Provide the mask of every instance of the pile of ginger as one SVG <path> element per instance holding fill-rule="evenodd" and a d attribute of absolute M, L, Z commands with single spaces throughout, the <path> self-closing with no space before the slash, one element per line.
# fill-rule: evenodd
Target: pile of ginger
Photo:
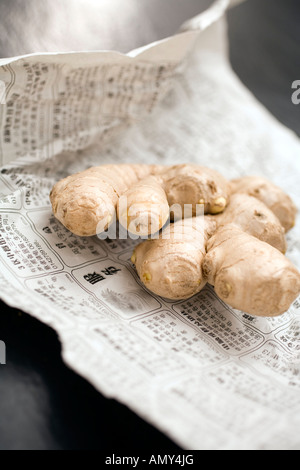
<path fill-rule="evenodd" d="M 52 189 L 50 196 L 54 215 L 69 230 L 79 236 L 93 236 L 107 230 L 117 217 L 119 223 L 129 231 L 138 235 L 142 238 L 134 250 L 131 259 L 143 284 L 152 292 L 166 299 L 179 300 L 189 298 L 201 291 L 207 283 L 213 286 L 218 297 L 232 307 L 255 316 L 276 316 L 285 313 L 300 293 L 300 273 L 285 255 L 287 247 L 286 234 L 295 224 L 297 209 L 291 198 L 280 188 L 265 178 L 253 176 L 246 176 L 229 181 L 215 170 L 194 164 L 188 164 L 169 166 L 129 164 L 112 164 L 93 167 L 59 181 Z"/>

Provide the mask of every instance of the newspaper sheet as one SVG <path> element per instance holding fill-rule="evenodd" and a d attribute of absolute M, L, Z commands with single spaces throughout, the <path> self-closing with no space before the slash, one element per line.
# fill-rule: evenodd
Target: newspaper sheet
<path fill-rule="evenodd" d="M 282 316 L 274 319 L 254 317 L 230 308 L 217 298 L 210 286 L 189 300 L 173 302 L 154 296 L 143 287 L 130 260 L 135 240 L 80 238 L 67 231 L 52 215 L 48 194 L 53 184 L 61 178 L 94 165 L 122 162 L 175 164 L 185 162 L 194 162 L 216 168 L 229 178 L 247 174 L 262 174 L 287 190 L 300 208 L 300 140 L 275 120 L 241 83 L 231 69 L 227 54 L 226 11 L 229 1 L 218 0 L 208 11 L 187 23 L 177 35 L 125 55 L 113 51 L 34 55 L 2 60 L 0 64 L 0 82 L 4 84 L 0 112 L 0 281 L 1 297 L 8 305 L 22 309 L 56 330 L 62 343 L 64 361 L 96 387 L 103 395 L 119 400 L 186 449 L 300 449 L 300 298 Z M 299 221 L 288 237 L 288 257 L 300 268 Z"/>

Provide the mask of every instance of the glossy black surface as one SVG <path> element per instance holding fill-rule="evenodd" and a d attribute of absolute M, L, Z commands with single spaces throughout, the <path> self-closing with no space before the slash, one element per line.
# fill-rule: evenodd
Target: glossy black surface
<path fill-rule="evenodd" d="M 175 451 L 179 448 L 153 427 L 146 423 L 125 407 L 114 401 L 105 399 L 89 384 L 66 367 L 60 358 L 60 344 L 54 331 L 25 314 L 9 308 L 0 302 L 0 340 L 5 341 L 7 349 L 7 365 L 0 367 L 0 449 L 96 449 L 106 451 L 128 449 L 156 451 Z M 291 85 L 294 80 L 300 80 L 300 0 L 249 0 L 229 13 L 229 26 L 232 64 L 240 78 L 275 116 L 300 135 L 300 107 L 291 103 Z M 97 32 L 97 40 L 92 34 L 86 42 L 84 30 L 80 31 L 81 40 L 79 49 L 104 48 L 116 49 L 125 51 L 171 34 L 185 20 L 201 11 L 210 2 L 198 0 L 131 0 L 112 0 L 102 3 L 103 8 L 109 4 L 111 16 L 114 7 L 118 15 L 117 22 L 112 15 L 110 25 L 106 22 L 102 37 L 100 26 Z M 27 1 L 25 11 L 21 0 L 0 0 L 1 29 L 0 34 L 0 57 L 38 51 L 44 45 L 43 50 L 62 49 L 63 42 L 57 23 L 55 29 L 49 18 L 51 14 L 51 5 L 56 4 L 55 10 L 61 2 L 44 2 L 40 10 L 35 8 L 42 3 L 38 0 Z M 30 15 L 30 7 L 35 10 L 35 16 L 31 23 L 32 38 L 43 30 L 43 40 L 39 39 L 30 47 L 29 40 L 22 39 L 22 32 L 28 36 L 25 30 L 19 28 Z M 122 16 L 122 9 L 128 9 L 130 4 L 131 14 Z M 132 11 L 135 11 L 135 21 L 132 21 Z M 14 25 L 16 18 L 19 29 Z M 67 24 L 62 21 L 62 29 Z M 58 37 L 56 42 L 55 30 Z"/>

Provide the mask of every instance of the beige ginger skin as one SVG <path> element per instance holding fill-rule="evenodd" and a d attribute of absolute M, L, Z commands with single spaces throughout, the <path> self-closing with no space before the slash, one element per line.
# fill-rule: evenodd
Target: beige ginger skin
<path fill-rule="evenodd" d="M 291 228 L 292 224 L 283 226 L 277 215 L 283 220 L 278 199 L 275 209 L 276 215 L 265 203 L 244 191 L 231 194 L 223 211 L 213 216 L 209 215 L 205 217 L 206 225 L 209 220 L 216 223 L 214 235 L 212 225 L 202 238 L 194 231 L 193 251 L 185 249 L 184 239 L 179 246 L 177 240 L 147 241 L 140 244 L 134 252 L 132 260 L 142 281 L 149 290 L 163 297 L 174 300 L 185 299 L 197 293 L 208 283 L 212 285 L 220 299 L 232 307 L 256 316 L 277 316 L 287 311 L 290 306 L 300 293 L 300 273 L 284 255 L 286 248 L 285 232 Z M 292 201 L 284 196 L 282 205 L 290 215 L 290 222 L 295 216 L 295 207 Z M 202 278 L 199 274 L 199 267 L 197 263 L 201 263 Z M 277 199 L 281 193 L 276 189 Z M 273 200 L 270 195 L 268 201 Z"/>
<path fill-rule="evenodd" d="M 61 223 L 74 234 L 81 236 L 93 236 L 106 230 L 117 214 L 121 224 L 132 233 L 142 236 L 155 233 L 163 227 L 169 218 L 171 205 L 176 204 L 183 208 L 184 204 L 190 204 L 192 208 L 192 215 L 196 215 L 196 205 L 203 205 L 204 213 L 217 214 L 224 210 L 228 202 L 230 194 L 230 184 L 221 174 L 211 169 L 194 164 L 189 164 L 170 166 L 117 164 L 94 167 L 66 178 L 57 183 L 51 191 L 50 198 L 54 214 Z"/>
<path fill-rule="evenodd" d="M 194 164 L 183 164 L 160 168 L 155 174 L 140 181 L 135 185 L 129 188 L 122 196 L 119 201 L 118 217 L 121 223 L 129 232 L 143 236 L 155 233 L 163 227 L 170 217 L 173 219 L 194 216 L 198 215 L 197 210 L 203 209 L 204 214 L 214 214 L 221 213 L 225 208 L 230 198 L 230 183 L 217 171 Z M 190 212 L 186 215 L 184 205 L 189 205 Z M 126 207 L 126 211 L 119 209 L 121 205 Z M 176 211 L 170 211 L 176 205 Z"/>
<path fill-rule="evenodd" d="M 262 202 L 254 197 L 241 193 L 236 193 L 231 196 L 229 204 L 225 211 L 216 218 L 218 226 L 225 225 L 231 223 L 238 225 L 243 231 L 271 245 L 279 250 L 280 252 L 285 253 L 287 248 L 285 235 L 285 231 L 279 220 L 273 212 Z"/>
<path fill-rule="evenodd" d="M 166 169 L 160 173 L 161 182 L 167 197 L 169 205 L 178 204 L 182 205 L 189 204 L 192 206 L 192 215 L 196 216 L 196 205 L 204 205 L 204 214 L 217 214 L 223 212 L 229 200 L 231 190 L 229 182 L 216 170 L 193 164 L 185 164 L 183 165 L 176 165 Z"/>
<path fill-rule="evenodd" d="M 118 219 L 122 225 L 131 233 L 141 236 L 157 233 L 166 223 L 169 218 L 169 206 L 166 194 L 158 178 L 153 175 L 144 178 L 128 189 L 120 198 L 118 202 Z"/>
<path fill-rule="evenodd" d="M 204 278 L 213 286 L 218 296 L 230 306 L 256 316 L 265 316 L 272 317 L 285 313 L 300 293 L 300 273 L 286 257 L 272 246 L 246 233 L 234 224 L 228 224 L 219 228 L 207 243 L 207 252 L 202 265 Z"/>
<path fill-rule="evenodd" d="M 265 178 L 258 176 L 245 176 L 231 181 L 231 185 L 232 192 L 245 193 L 258 199 L 262 202 L 277 216 L 285 230 L 287 232 L 294 226 L 297 213 L 297 209 L 290 196 L 287 194 L 280 188 Z"/>
<path fill-rule="evenodd" d="M 246 232 L 239 226 L 231 223 L 219 226 L 216 230 L 211 217 L 207 216 L 205 220 L 205 230 L 190 229 L 185 233 L 181 242 L 173 238 L 173 231 L 185 224 L 192 225 L 194 218 L 175 222 L 171 227 L 171 239 L 147 240 L 138 245 L 133 254 L 132 261 L 135 265 L 140 278 L 146 287 L 154 293 L 163 297 L 174 300 L 189 298 L 202 290 L 207 283 L 212 285 L 220 299 L 232 307 L 243 311 L 255 316 L 277 316 L 287 311 L 290 306 L 300 293 L 300 274 L 290 261 L 276 248 Z"/>
<path fill-rule="evenodd" d="M 97 167 L 93 167 L 82 172 L 70 176 L 58 182 L 53 188 L 50 194 L 50 200 L 52 204 L 53 213 L 62 224 L 73 233 L 80 236 L 93 236 L 102 231 L 106 230 L 109 225 L 112 221 L 118 204 L 119 198 L 124 192 L 138 181 L 155 171 L 155 167 L 150 165 L 143 165 L 122 164 L 118 165 L 104 165 Z"/>
<path fill-rule="evenodd" d="M 165 228 L 158 239 L 150 239 L 141 243 L 136 247 L 132 256 L 131 260 L 135 266 L 140 278 L 147 288 L 156 294 L 162 297 L 175 300 L 188 298 L 196 294 L 204 287 L 207 282 L 202 273 L 202 266 L 206 251 L 206 244 L 208 239 L 216 229 L 216 223 L 205 217 L 194 218 L 179 220 Z"/>
<path fill-rule="evenodd" d="M 228 182 L 222 175 L 211 169 L 192 164 L 168 166 L 122 164 L 94 167 L 66 178 L 55 185 L 50 196 L 54 215 L 72 232 L 81 236 L 92 236 L 107 229 L 117 211 L 120 223 L 135 234 L 142 235 L 159 234 L 158 236 L 140 243 L 133 253 L 132 260 L 143 283 L 153 293 L 172 300 L 186 299 L 196 294 L 208 283 L 213 285 L 218 296 L 230 306 L 256 316 L 276 316 L 285 312 L 300 293 L 300 273 L 284 255 L 286 248 L 285 234 L 294 226 L 297 210 L 291 198 L 275 185 L 262 177 L 245 177 Z M 175 204 L 181 208 L 188 203 L 192 209 L 188 217 L 178 220 L 175 213 L 174 223 L 165 225 L 170 219 L 170 209 Z M 198 204 L 206 215 L 196 218 Z M 201 219 L 203 224 L 194 224 Z M 123 199 L 127 205 L 123 206 Z"/>

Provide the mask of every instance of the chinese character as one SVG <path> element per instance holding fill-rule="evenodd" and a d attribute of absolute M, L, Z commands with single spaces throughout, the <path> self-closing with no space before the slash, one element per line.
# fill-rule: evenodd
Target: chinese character
<path fill-rule="evenodd" d="M 99 282 L 105 279 L 106 278 L 102 275 L 95 272 L 92 274 L 88 274 L 84 276 L 84 279 L 91 284 L 94 285 Z"/>
<path fill-rule="evenodd" d="M 63 243 L 59 243 L 55 245 L 60 249 L 66 248 L 66 244 L 65 246 Z"/>
<path fill-rule="evenodd" d="M 112 275 L 117 273 L 117 272 L 122 270 L 120 269 L 118 269 L 112 266 L 113 267 L 109 267 L 104 270 L 100 271 L 103 273 L 108 276 L 108 275 Z"/>

